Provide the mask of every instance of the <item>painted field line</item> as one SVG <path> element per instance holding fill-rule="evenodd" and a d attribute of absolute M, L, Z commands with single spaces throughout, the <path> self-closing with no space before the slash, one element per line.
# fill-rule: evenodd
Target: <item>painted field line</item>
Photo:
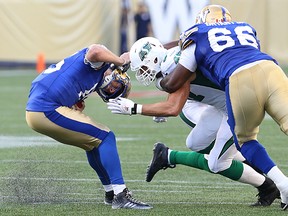
<path fill-rule="evenodd" d="M 164 187 L 165 189 L 168 185 L 161 185 L 161 183 L 166 183 L 175 184 L 177 185 L 172 187 L 180 187 L 181 183 L 185 188 L 189 187 L 194 188 L 201 188 L 205 187 L 214 188 L 228 188 L 232 187 L 234 188 L 238 186 L 243 187 L 248 185 L 236 182 L 225 182 L 217 183 L 214 181 L 207 182 L 187 181 L 162 180 L 161 181 L 157 180 L 153 181 L 154 184 L 157 183 L 157 185 L 150 184 L 149 187 L 155 188 L 153 187 L 159 188 Z M 92 182 L 99 181 L 98 179 L 90 178 L 62 178 L 42 177 L 24 177 L 16 176 L 18 177 L 13 177 L 9 176 L 11 177 L 0 177 L 0 180 L 25 180 L 46 181 L 57 181 L 78 182 Z M 146 183 L 146 181 L 144 180 L 130 179 L 126 179 L 125 182 L 136 183 Z M 142 187 L 147 187 L 147 185 L 146 185 Z M 213 184 L 213 186 L 210 185 Z M 200 185 L 202 186 L 197 186 Z"/>
<path fill-rule="evenodd" d="M 5 136 L 1 135 L 0 138 L 0 148 L 8 148 L 23 147 L 42 146 L 47 146 L 64 145 L 62 144 L 61 144 L 51 138 L 44 136 Z M 138 137 L 118 137 L 116 138 L 117 142 L 127 141 L 134 141 L 143 140 L 143 138 Z"/>

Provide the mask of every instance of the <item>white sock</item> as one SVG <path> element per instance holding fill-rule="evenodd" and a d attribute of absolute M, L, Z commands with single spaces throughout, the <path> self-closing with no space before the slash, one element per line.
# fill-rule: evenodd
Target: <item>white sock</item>
<path fill-rule="evenodd" d="M 119 193 L 123 192 L 123 191 L 126 187 L 126 185 L 124 184 L 112 184 L 113 190 L 115 195 L 119 194 Z"/>
<path fill-rule="evenodd" d="M 277 166 L 274 166 L 267 174 L 268 177 L 275 182 L 276 185 L 283 181 L 287 180 L 287 178 Z"/>
<path fill-rule="evenodd" d="M 171 164 L 170 161 L 170 155 L 172 151 L 169 147 L 168 152 L 168 164 L 170 165 Z"/>
<path fill-rule="evenodd" d="M 107 185 L 103 185 L 105 192 L 108 192 L 113 190 L 113 188 L 111 184 Z"/>
<path fill-rule="evenodd" d="M 249 184 L 254 186 L 257 187 L 263 184 L 265 180 L 265 177 L 257 172 L 252 168 L 246 164 L 243 163 L 243 171 L 242 175 L 238 181 L 240 182 Z"/>
<path fill-rule="evenodd" d="M 246 160 L 243 156 L 238 150 L 235 154 L 233 159 L 239 161 L 241 161 L 242 162 Z"/>

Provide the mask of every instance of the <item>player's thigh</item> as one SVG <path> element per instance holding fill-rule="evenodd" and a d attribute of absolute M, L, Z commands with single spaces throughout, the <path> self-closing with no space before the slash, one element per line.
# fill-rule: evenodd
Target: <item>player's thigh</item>
<path fill-rule="evenodd" d="M 222 145 L 214 145 L 214 146 L 210 152 L 208 158 L 208 165 L 210 170 L 215 173 L 222 171 L 229 168 L 231 165 L 232 161 L 235 157 L 237 153 L 238 152 L 234 143 L 232 139 Z"/>
<path fill-rule="evenodd" d="M 288 79 L 287 77 L 280 67 L 275 64 L 271 62 L 268 63 L 271 63 L 267 66 L 266 74 L 265 74 L 269 86 L 269 96 L 265 105 L 266 110 L 269 115 L 280 125 L 281 130 L 288 135 L 288 108 L 287 110 L 288 104 Z"/>
<path fill-rule="evenodd" d="M 264 108 L 267 97 L 267 88 L 263 84 L 263 74 L 259 68 L 252 67 L 252 68 L 240 72 L 230 77 L 229 82 L 229 99 L 232 110 L 229 110 L 229 118 L 234 118 L 234 131 L 240 144 L 249 140 L 257 139 L 257 135 L 259 132 L 259 126 L 264 118 L 265 112 Z M 227 108 L 230 109 L 229 106 L 228 104 Z"/>
<path fill-rule="evenodd" d="M 199 122 L 200 116 L 200 115 L 204 110 L 206 106 L 207 105 L 203 104 L 201 105 L 199 102 L 191 100 L 187 100 L 182 109 L 181 114 L 180 112 L 180 117 L 189 127 L 194 128 L 197 123 Z"/>
<path fill-rule="evenodd" d="M 210 105 L 196 101 L 192 100 L 187 100 L 181 112 L 180 117 L 187 125 L 193 128 L 201 121 L 201 122 L 204 121 L 210 124 L 213 124 L 215 121 L 214 117 L 217 118 L 216 116 L 218 112 L 217 109 Z"/>
<path fill-rule="evenodd" d="M 227 123 L 227 116 L 223 113 L 221 122 L 216 138 L 215 143 L 209 154 L 208 165 L 211 171 L 216 172 L 218 172 L 226 169 L 230 167 L 232 160 L 235 156 L 237 151 L 236 148 L 229 125 Z"/>
<path fill-rule="evenodd" d="M 221 111 L 210 105 L 199 102 L 198 101 L 188 100 L 185 104 L 183 108 L 180 116 L 183 121 L 188 125 L 194 128 L 199 127 L 203 130 L 216 131 L 218 130 L 222 120 L 222 115 L 223 115 L 222 111 Z"/>
<path fill-rule="evenodd" d="M 55 115 L 55 119 L 52 117 L 47 117 L 47 112 L 45 116 L 45 114 L 41 112 L 26 112 L 26 119 L 29 126 L 36 131 L 43 134 L 48 136 L 62 143 L 76 146 L 82 148 L 86 150 L 90 150 L 99 145 L 109 132 L 109 128 L 101 124 L 96 123 L 91 120 L 91 118 L 80 112 L 66 107 L 59 107 L 53 115 Z"/>
<path fill-rule="evenodd" d="M 188 100 L 185 105 L 180 116 L 184 122 L 188 125 L 193 128 L 187 137 L 186 142 L 186 146 L 190 149 L 194 151 L 199 151 L 204 149 L 211 145 L 215 138 L 221 122 L 222 116 L 218 110 L 214 107 L 197 101 Z"/>

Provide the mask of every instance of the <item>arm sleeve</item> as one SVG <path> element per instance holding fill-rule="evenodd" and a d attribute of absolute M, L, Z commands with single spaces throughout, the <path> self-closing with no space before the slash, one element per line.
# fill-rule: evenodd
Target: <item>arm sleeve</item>
<path fill-rule="evenodd" d="M 180 64 L 190 71 L 193 72 L 195 72 L 197 67 L 197 64 L 195 56 L 195 52 L 196 44 L 189 45 L 186 49 L 182 50 L 181 55 L 179 60 L 179 64 Z"/>

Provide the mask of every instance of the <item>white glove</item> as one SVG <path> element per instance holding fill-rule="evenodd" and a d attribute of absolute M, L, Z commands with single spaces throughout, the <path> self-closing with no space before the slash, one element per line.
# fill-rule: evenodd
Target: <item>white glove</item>
<path fill-rule="evenodd" d="M 108 109 L 111 110 L 112 113 L 117 114 L 130 115 L 141 114 L 142 110 L 142 105 L 140 104 L 134 103 L 133 101 L 126 98 L 118 97 L 120 98 L 113 99 L 109 99 L 109 102 L 107 102 Z"/>
<path fill-rule="evenodd" d="M 168 118 L 166 117 L 158 117 L 154 116 L 153 119 L 154 122 L 159 123 L 167 122 Z"/>

